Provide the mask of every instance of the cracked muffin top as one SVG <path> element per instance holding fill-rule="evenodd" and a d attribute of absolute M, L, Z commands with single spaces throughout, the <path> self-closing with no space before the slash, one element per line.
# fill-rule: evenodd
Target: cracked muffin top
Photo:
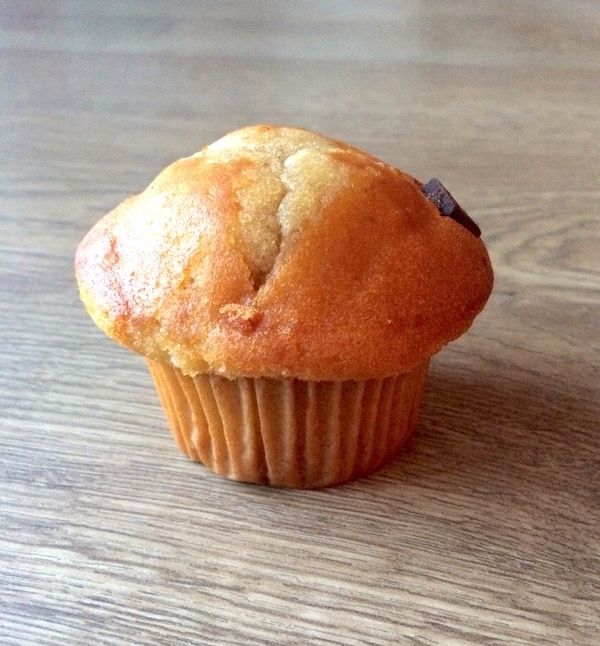
<path fill-rule="evenodd" d="M 91 229 L 76 250 L 76 273 L 82 300 L 98 327 L 121 344 L 152 359 L 171 363 L 185 374 L 214 373 L 232 377 L 290 377 L 314 380 L 335 380 L 379 378 L 411 370 L 468 329 L 490 295 L 493 279 L 489 257 L 481 239 L 445 213 L 424 193 L 421 182 L 351 146 L 299 128 L 256 126 L 234 131 L 193 156 L 171 163 L 143 192 L 125 200 Z"/>

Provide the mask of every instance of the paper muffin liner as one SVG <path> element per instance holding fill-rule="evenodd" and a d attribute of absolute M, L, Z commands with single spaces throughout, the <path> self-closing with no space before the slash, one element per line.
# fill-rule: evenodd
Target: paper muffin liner
<path fill-rule="evenodd" d="M 339 484 L 373 472 L 392 457 L 412 432 L 428 370 L 428 360 L 410 372 L 385 378 L 360 381 L 305 381 L 296 379 L 246 378 L 231 379 L 206 373 L 189 378 L 172 366 L 147 360 L 170 427 L 181 450 L 193 460 L 201 462 L 216 473 L 234 480 L 294 488 L 318 488 Z"/>

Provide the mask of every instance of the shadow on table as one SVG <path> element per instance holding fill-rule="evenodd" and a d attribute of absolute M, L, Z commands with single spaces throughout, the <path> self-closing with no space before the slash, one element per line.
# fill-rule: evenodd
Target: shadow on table
<path fill-rule="evenodd" d="M 415 432 L 398 456 L 372 478 L 381 480 L 413 483 L 439 480 L 459 486 L 470 486 L 500 474 L 503 481 L 508 473 L 519 482 L 553 470 L 557 477 L 567 474 L 574 468 L 591 468 L 590 455 L 600 460 L 600 436 L 597 432 L 597 407 L 592 390 L 579 392 L 575 395 L 563 391 L 550 377 L 532 382 L 531 376 L 521 378 L 510 371 L 469 375 L 444 372 L 438 368 L 430 374 Z"/>

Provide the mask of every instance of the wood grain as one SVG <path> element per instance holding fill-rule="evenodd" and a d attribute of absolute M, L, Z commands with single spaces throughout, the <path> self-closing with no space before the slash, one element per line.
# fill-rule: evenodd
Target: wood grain
<path fill-rule="evenodd" d="M 599 4 L 585 1 L 429 2 L 172 2 L 7 0 L 0 7 L 0 643 L 9 645 L 108 644 L 382 644 L 596 645 L 600 631 L 600 119 Z M 143 361 L 102 336 L 79 304 L 72 268 L 74 247 L 92 223 L 127 195 L 143 189 L 161 168 L 234 128 L 257 121 L 303 125 L 362 147 L 424 180 L 439 176 L 482 228 L 496 271 L 495 293 L 470 332 L 434 358 L 416 433 L 405 451 L 376 475 L 336 489 L 300 492 L 241 485 L 218 478 L 178 453 Z"/>

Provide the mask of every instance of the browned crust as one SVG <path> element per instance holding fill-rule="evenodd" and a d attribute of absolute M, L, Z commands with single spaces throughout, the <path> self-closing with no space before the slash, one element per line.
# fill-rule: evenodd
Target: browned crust
<path fill-rule="evenodd" d="M 420 182 L 344 144 L 326 154 L 343 170 L 346 180 L 319 208 L 319 212 L 282 240 L 272 268 L 258 281 L 235 238 L 240 216 L 239 187 L 247 181 L 254 162 L 248 153 L 220 163 L 207 163 L 202 155 L 180 160 L 163 171 L 146 191 L 123 202 L 88 233 L 76 252 L 76 271 L 83 302 L 100 328 L 124 345 L 155 360 L 171 362 L 185 373 L 211 372 L 232 376 L 280 376 L 319 380 L 379 378 L 411 369 L 467 330 L 492 291 L 493 273 L 484 243 L 448 217 L 444 219 L 420 191 Z M 249 134 L 258 138 L 278 136 L 278 128 L 259 127 Z"/>

